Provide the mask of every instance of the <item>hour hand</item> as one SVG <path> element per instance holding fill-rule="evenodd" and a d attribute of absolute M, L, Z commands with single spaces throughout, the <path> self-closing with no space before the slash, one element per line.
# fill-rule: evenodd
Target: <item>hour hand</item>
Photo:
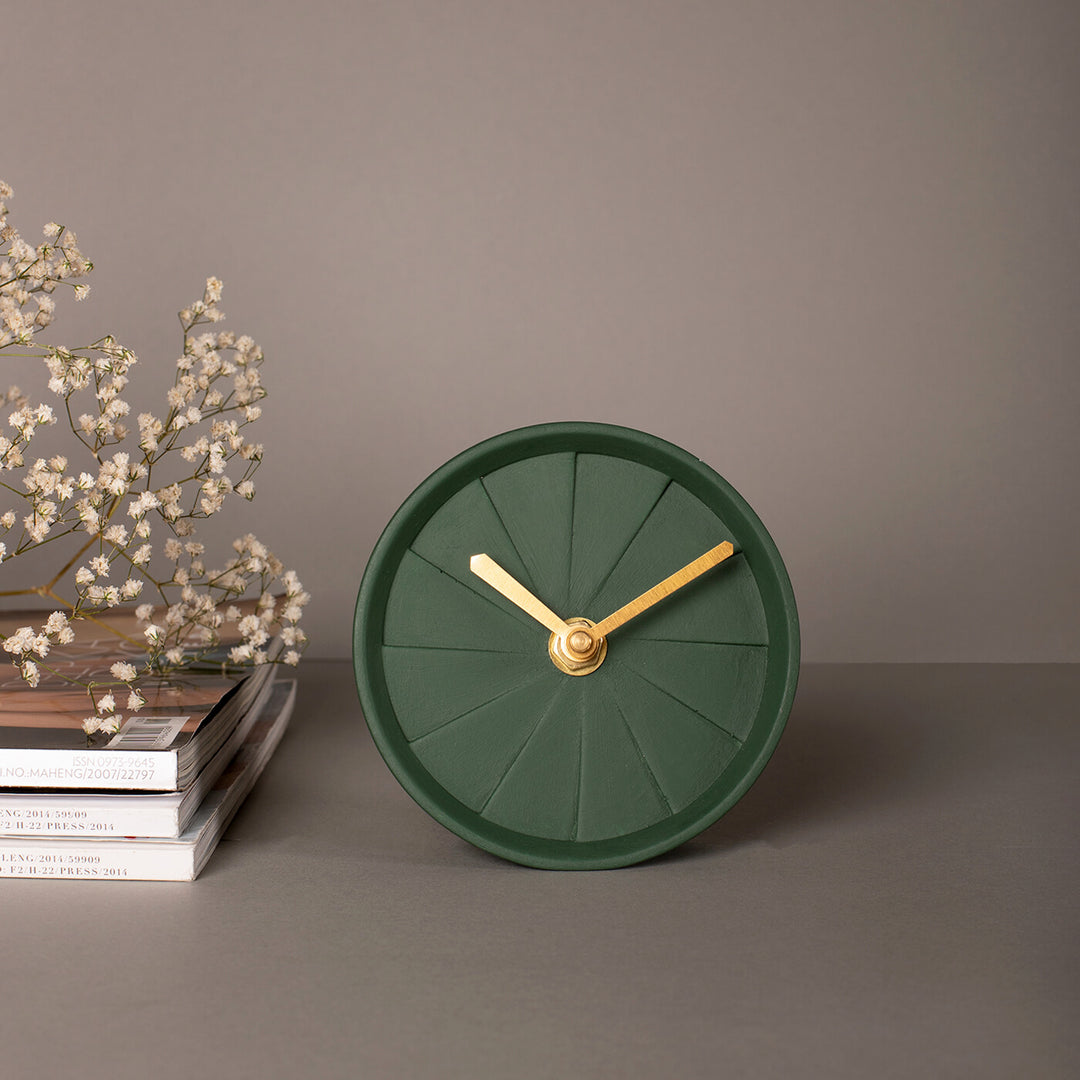
<path fill-rule="evenodd" d="M 572 632 L 570 627 L 530 592 L 486 554 L 476 554 L 470 557 L 470 570 L 498 592 L 550 631 L 564 638 Z"/>

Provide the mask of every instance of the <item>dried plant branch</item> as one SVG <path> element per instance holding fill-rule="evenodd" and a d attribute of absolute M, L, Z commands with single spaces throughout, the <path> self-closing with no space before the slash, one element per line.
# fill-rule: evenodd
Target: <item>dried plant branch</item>
<path fill-rule="evenodd" d="M 232 665 L 297 664 L 308 640 L 299 625 L 308 596 L 296 575 L 250 533 L 233 542 L 231 556 L 218 568 L 208 568 L 195 524 L 255 495 L 253 476 L 263 458 L 263 445 L 248 438 L 266 393 L 261 380 L 262 350 L 249 336 L 209 329 L 223 320 L 220 280 L 210 277 L 201 298 L 179 312 L 183 344 L 162 414 L 139 413 L 136 434 L 127 427 L 130 407 L 123 395 L 138 357 L 109 334 L 80 349 L 38 343 L 39 334 L 55 320 L 55 290 L 69 287 L 77 301 L 86 297 L 93 264 L 80 252 L 74 231 L 53 222 L 45 225 L 43 243 L 32 247 L 6 219 L 11 188 L 0 181 L 0 357 L 41 360 L 82 462 L 76 466 L 66 455 L 33 457 L 30 447 L 41 430 L 57 423 L 57 408 L 32 400 L 14 385 L 0 399 L 11 410 L 0 428 L 0 497 L 10 504 L 0 515 L 0 575 L 8 575 L 16 558 L 60 540 L 76 548 L 42 584 L 0 590 L 0 597 L 39 595 L 60 605 L 38 627 L 23 626 L 0 638 L 0 643 L 30 686 L 37 686 L 48 653 L 74 640 L 73 621 L 92 620 L 130 645 L 136 641 L 101 616 L 125 602 L 135 602 L 144 655 L 138 664 L 123 658 L 111 666 L 118 685 L 128 689 L 127 710 L 141 707 L 140 678 L 178 671 L 224 652 Z M 85 683 L 95 713 L 84 724 L 88 731 L 117 729 L 122 718 L 112 694 Z"/>

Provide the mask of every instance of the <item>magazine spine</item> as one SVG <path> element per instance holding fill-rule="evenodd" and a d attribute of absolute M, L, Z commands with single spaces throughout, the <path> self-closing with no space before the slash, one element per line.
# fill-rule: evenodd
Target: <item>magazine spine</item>
<path fill-rule="evenodd" d="M 33 838 L 123 837 L 129 836 L 176 837 L 180 830 L 180 804 L 163 807 L 146 806 L 102 807 L 80 805 L 77 795 L 66 807 L 58 797 L 38 799 L 31 795 L 0 795 L 0 834 Z"/>
<path fill-rule="evenodd" d="M 100 842 L 83 843 L 77 840 L 60 840 L 38 841 L 19 838 L 0 837 L 0 878 L 54 878 L 74 880 L 193 880 L 195 873 L 194 852 L 185 846 L 144 840 L 126 842 L 109 840 L 109 848 L 103 848 Z"/>
<path fill-rule="evenodd" d="M 178 782 L 178 753 L 174 750 L 119 750 L 95 749 L 80 751 L 65 749 L 9 749 L 0 750 L 0 788 L 41 788 L 169 791 L 176 790 Z"/>

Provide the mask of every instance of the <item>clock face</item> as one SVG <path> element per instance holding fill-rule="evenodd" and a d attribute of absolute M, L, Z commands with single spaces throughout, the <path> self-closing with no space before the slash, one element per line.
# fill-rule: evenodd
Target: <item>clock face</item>
<path fill-rule="evenodd" d="M 726 481 L 687 452 L 644 433 L 605 424 L 566 423 L 519 429 L 481 443 L 442 466 L 409 497 L 385 530 L 372 555 L 359 593 L 354 629 L 354 660 L 363 711 L 378 748 L 403 787 L 436 819 L 472 843 L 518 863 L 549 868 L 603 868 L 631 864 L 668 850 L 704 829 L 735 803 L 762 770 L 781 733 L 793 700 L 799 665 L 798 623 L 792 589 L 777 549 L 757 516 Z M 657 600 L 654 588 L 708 553 L 709 564 Z M 603 632 L 599 642 L 587 632 L 593 623 Z M 525 596 L 548 613 L 529 612 Z"/>

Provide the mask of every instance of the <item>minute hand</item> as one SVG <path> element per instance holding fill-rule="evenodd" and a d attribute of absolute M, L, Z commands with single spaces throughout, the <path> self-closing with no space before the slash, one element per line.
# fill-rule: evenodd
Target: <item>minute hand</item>
<path fill-rule="evenodd" d="M 724 541 L 616 611 L 591 628 L 589 632 L 596 639 L 603 637 L 643 612 L 663 598 L 669 595 L 734 554 L 733 544 Z"/>

